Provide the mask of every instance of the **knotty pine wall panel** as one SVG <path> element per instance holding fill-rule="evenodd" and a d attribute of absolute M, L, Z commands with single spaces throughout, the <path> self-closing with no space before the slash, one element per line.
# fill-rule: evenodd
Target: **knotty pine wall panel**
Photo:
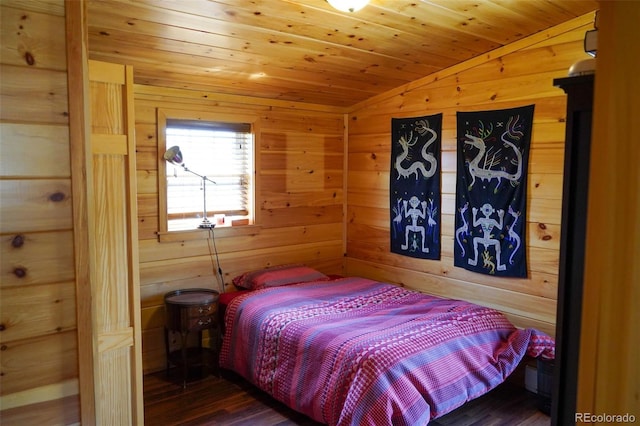
<path fill-rule="evenodd" d="M 260 99 L 136 85 L 135 94 L 139 246 L 143 340 L 143 362 L 145 372 L 165 368 L 163 295 L 170 291 L 192 287 L 221 288 L 215 275 L 218 267 L 217 258 L 223 272 L 225 290 L 233 291 L 232 278 L 248 270 L 289 263 L 305 263 L 326 273 L 342 273 L 344 245 L 343 227 L 344 177 L 344 111 L 323 106 L 296 104 Z M 198 238 L 175 241 L 159 241 L 158 160 L 163 154 L 158 147 L 157 109 L 187 111 L 226 114 L 258 116 L 257 132 L 255 140 L 258 190 L 255 202 L 257 222 L 255 226 L 214 229 L 215 248 L 212 239 Z"/>
<path fill-rule="evenodd" d="M 587 57 L 583 50 L 583 38 L 586 30 L 593 28 L 589 15 L 575 21 L 575 27 L 567 31 L 550 29 L 544 37 L 533 37 L 512 48 L 507 47 L 481 61 L 475 60 L 457 67 L 455 72 L 443 73 L 414 82 L 402 90 L 364 102 L 349 113 L 347 188 L 347 244 L 346 273 L 391 281 L 432 294 L 465 299 L 499 309 L 504 312 L 519 326 L 535 326 L 551 334 L 555 333 L 555 315 L 557 292 L 563 168 L 566 98 L 561 90 L 553 86 L 553 79 L 566 76 L 571 64 Z M 527 212 L 527 239 L 528 277 L 524 279 L 498 278 L 475 273 L 453 266 L 456 160 L 456 112 L 511 108 L 532 103 L 536 104 L 529 164 Z M 440 261 L 415 259 L 390 253 L 389 228 L 390 215 L 388 198 L 391 143 L 390 131 L 392 118 L 430 115 L 443 112 L 442 153 L 442 252 Z"/>
<path fill-rule="evenodd" d="M 8 425 L 27 424 L 76 424 L 80 423 L 79 408 L 76 303 L 70 155 L 69 124 L 64 1 L 30 2 L 7 0 L 0 7 L 0 72 L 2 76 L 0 87 L 0 225 L 0 265 L 2 272 L 0 287 L 0 341 L 3 347 L 0 362 L 0 423 Z"/>

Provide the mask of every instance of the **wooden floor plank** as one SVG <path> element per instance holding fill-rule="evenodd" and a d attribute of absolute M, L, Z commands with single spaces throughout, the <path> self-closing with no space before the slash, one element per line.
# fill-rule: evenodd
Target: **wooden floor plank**
<path fill-rule="evenodd" d="M 320 426 L 318 423 L 299 413 L 293 411 L 231 372 L 223 372 L 221 376 L 211 375 L 190 380 L 186 388 L 182 389 L 182 384 L 176 371 L 168 375 L 164 372 L 145 375 L 145 424 L 157 426 L 205 426 L 214 425 L 237 426 Z M 434 426 L 502 426 L 524 425 L 531 426 L 549 426 L 550 418 L 539 410 L 536 396 L 508 380 L 489 393 L 430 423 Z"/>

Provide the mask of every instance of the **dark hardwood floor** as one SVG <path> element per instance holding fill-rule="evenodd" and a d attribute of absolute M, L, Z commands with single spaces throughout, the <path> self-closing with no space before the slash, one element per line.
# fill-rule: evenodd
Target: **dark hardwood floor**
<path fill-rule="evenodd" d="M 192 426 L 209 425 L 281 426 L 292 425 L 318 426 L 319 424 L 305 416 L 286 407 L 231 372 L 223 372 L 221 377 L 210 375 L 204 378 L 190 380 L 184 390 L 176 371 L 171 371 L 168 377 L 164 371 L 145 376 L 144 394 L 145 406 L 145 424 L 153 426 L 184 425 Z M 507 381 L 489 393 L 430 423 L 436 426 L 452 425 L 471 426 L 503 425 L 508 426 L 516 425 L 545 426 L 550 424 L 550 418 L 537 409 L 537 397 L 516 384 Z"/>

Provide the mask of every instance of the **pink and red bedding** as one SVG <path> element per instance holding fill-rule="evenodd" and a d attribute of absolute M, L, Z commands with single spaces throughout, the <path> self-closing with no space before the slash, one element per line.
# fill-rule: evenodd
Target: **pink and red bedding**
<path fill-rule="evenodd" d="M 280 265 L 248 272 L 234 278 L 233 281 L 234 286 L 250 290 L 254 290 L 259 289 L 312 281 L 330 280 L 330 277 L 314 269 L 302 264 L 291 264 L 289 265 Z"/>
<path fill-rule="evenodd" d="M 439 298 L 393 285 L 360 278 L 351 277 L 334 280 L 302 283 L 247 292 L 234 298 L 227 308 L 220 366 L 236 372 L 283 403 L 319 422 L 331 425 L 394 424 L 415 425 L 424 424 L 487 392 L 504 381 L 525 355 L 550 359 L 554 357 L 554 342 L 549 336 L 532 329 L 518 330 L 500 313 L 492 309 L 461 301 Z"/>
<path fill-rule="evenodd" d="M 226 312 L 226 308 L 233 299 L 249 291 L 264 288 L 294 284 L 312 281 L 321 281 L 338 279 L 343 277 L 336 275 L 326 275 L 314 269 L 302 264 L 287 264 L 247 272 L 234 278 L 232 282 L 237 289 L 239 290 L 220 294 L 218 301 L 219 308 L 218 312 L 223 334 L 225 330 L 224 323 L 224 316 Z"/>

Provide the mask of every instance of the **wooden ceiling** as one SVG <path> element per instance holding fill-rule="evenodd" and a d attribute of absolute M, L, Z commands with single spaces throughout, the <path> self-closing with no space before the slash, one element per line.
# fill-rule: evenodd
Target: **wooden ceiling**
<path fill-rule="evenodd" d="M 244 95 L 344 107 L 348 107 L 371 97 L 597 9 L 596 0 L 373 0 L 363 9 L 354 13 L 340 13 L 323 0 L 88 0 L 90 59 L 134 65 L 135 83 L 218 93 Z"/>

